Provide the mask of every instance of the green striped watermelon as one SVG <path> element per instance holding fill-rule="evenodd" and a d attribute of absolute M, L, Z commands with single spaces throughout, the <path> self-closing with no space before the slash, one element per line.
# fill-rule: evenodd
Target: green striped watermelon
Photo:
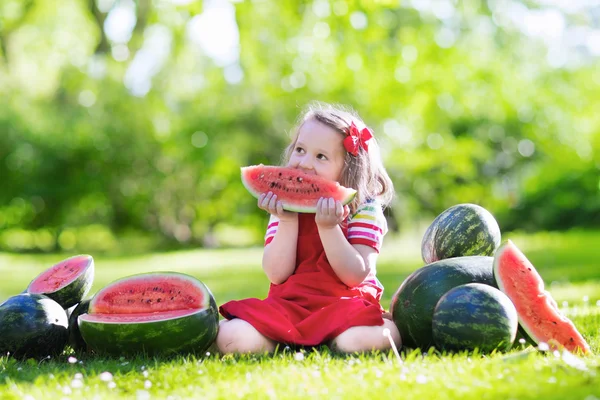
<path fill-rule="evenodd" d="M 442 260 L 426 265 L 415 271 L 406 278 L 393 296 L 390 311 L 394 321 L 399 330 L 404 345 L 408 347 L 426 349 L 433 344 L 432 321 L 434 309 L 440 298 L 451 289 L 462 284 L 473 283 L 481 283 L 493 286 L 495 285 L 492 266 L 494 258 L 482 256 L 469 256 L 465 257 L 458 257 Z"/>
<path fill-rule="evenodd" d="M 23 293 L 11 297 L 0 305 L 0 355 L 10 354 L 18 358 L 35 358 L 40 359 L 50 355 L 58 355 L 63 351 L 68 339 L 68 324 L 66 312 L 57 302 L 43 295 Z"/>
<path fill-rule="evenodd" d="M 550 293 L 544 289 L 544 281 L 532 264 L 514 243 L 508 240 L 499 247 L 494 257 L 494 276 L 500 290 L 506 294 L 515 305 L 518 315 L 519 323 L 529 338 L 538 344 L 542 342 L 546 343 L 552 348 L 564 348 L 573 352 L 590 353 L 590 347 L 584 338 L 579 332 L 571 320 L 562 314 Z"/>
<path fill-rule="evenodd" d="M 478 205 L 466 203 L 456 205 L 449 208 L 436 217 L 424 234 L 421 245 L 422 258 L 427 263 L 433 262 L 452 257 L 481 255 L 482 256 L 492 256 L 502 240 L 499 226 L 492 214 L 484 208 Z"/>
<path fill-rule="evenodd" d="M 94 275 L 94 261 L 91 255 L 78 255 L 61 261 L 41 273 L 29 283 L 26 292 L 34 294 L 42 294 L 47 296 L 59 303 L 65 310 L 79 303 L 88 293 L 93 283 Z"/>
<path fill-rule="evenodd" d="M 493 350 L 506 351 L 510 349 L 515 341 L 518 325 L 517 311 L 508 297 L 496 288 L 478 283 L 472 283 L 455 287 L 442 296 L 435 307 L 432 320 L 433 338 L 436 346 L 443 350 L 456 351 L 472 351 L 476 349 L 483 353 L 493 352 Z"/>
<path fill-rule="evenodd" d="M 339 201 L 344 205 L 350 203 L 356 195 L 356 190 L 342 186 L 337 182 L 331 181 L 319 176 L 307 174 L 298 169 L 286 167 L 270 166 L 260 164 L 241 168 L 242 183 L 251 194 L 258 199 L 262 193 L 273 192 L 282 203 L 285 210 L 307 213 L 315 213 L 317 202 L 321 197 L 332 198 Z"/>
<path fill-rule="evenodd" d="M 218 328 L 218 310 L 212 293 L 201 281 L 189 275 L 173 272 L 154 272 L 135 275 L 120 279 L 101 289 L 92 299 L 89 304 L 88 313 L 78 316 L 78 324 L 82 337 L 89 348 L 97 352 L 115 355 L 139 353 L 154 354 L 168 354 L 186 352 L 204 352 L 215 340 Z"/>

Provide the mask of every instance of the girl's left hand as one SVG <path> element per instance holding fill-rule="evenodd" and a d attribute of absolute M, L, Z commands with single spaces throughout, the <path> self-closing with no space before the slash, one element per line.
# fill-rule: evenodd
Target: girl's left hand
<path fill-rule="evenodd" d="M 341 202 L 337 201 L 332 198 L 323 198 L 323 197 L 318 200 L 315 221 L 318 227 L 323 228 L 333 228 L 342 222 L 349 215 L 349 206 L 342 206 Z"/>

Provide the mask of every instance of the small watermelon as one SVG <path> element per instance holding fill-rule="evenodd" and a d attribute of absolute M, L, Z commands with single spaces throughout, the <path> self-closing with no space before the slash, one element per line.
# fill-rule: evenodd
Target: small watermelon
<path fill-rule="evenodd" d="M 589 353 L 590 349 L 588 343 L 578 331 L 572 321 L 561 313 L 550 293 L 544 290 L 544 282 L 535 268 L 531 263 L 512 241 L 508 240 L 499 247 L 495 254 L 493 270 L 495 279 L 500 290 L 508 296 L 516 308 L 520 325 L 531 339 L 537 344 L 542 342 L 546 343 L 552 348 L 558 348 L 563 347 L 570 351 L 575 352 Z"/>
<path fill-rule="evenodd" d="M 342 186 L 337 182 L 331 181 L 319 176 L 307 174 L 298 169 L 274 166 L 265 166 L 261 164 L 241 168 L 242 182 L 246 188 L 257 199 L 262 193 L 273 192 L 282 203 L 285 210 L 306 213 L 316 213 L 317 202 L 321 197 L 332 198 L 339 201 L 344 205 L 350 203 L 356 195 L 356 190 Z"/>
<path fill-rule="evenodd" d="M 421 248 L 422 258 L 427 264 L 444 259 L 454 257 L 479 255 L 484 256 L 493 256 L 501 241 L 500 229 L 496 220 L 488 210 L 478 205 L 466 203 L 456 205 L 449 208 L 436 217 L 426 231 L 422 240 Z"/>
<path fill-rule="evenodd" d="M 78 324 L 81 335 L 89 349 L 102 353 L 116 355 L 140 353 L 153 354 L 168 354 L 186 352 L 204 352 L 215 340 L 218 329 L 218 310 L 212 293 L 201 281 L 189 275 L 172 272 L 154 272 L 135 275 L 120 279 L 108 285 L 95 294 L 89 304 L 87 313 L 78 316 Z"/>
<path fill-rule="evenodd" d="M 77 304 L 87 295 L 93 283 L 94 275 L 94 261 L 91 255 L 78 255 L 64 260 L 54 265 L 40 274 L 29 283 L 26 292 L 34 294 L 42 294 L 47 296 L 59 303 L 65 310 Z"/>
<path fill-rule="evenodd" d="M 506 351 L 511 348 L 515 340 L 518 327 L 517 311 L 508 297 L 496 288 L 478 283 L 472 283 L 455 287 L 442 296 L 435 307 L 432 320 L 433 338 L 436 345 L 441 349 L 453 351 L 472 351 L 476 349 L 483 353 L 488 353 L 494 350 Z"/>
<path fill-rule="evenodd" d="M 23 293 L 11 297 L 0 305 L 0 355 L 8 353 L 18 358 L 35 358 L 40 359 L 50 355 L 58 355 L 63 351 L 68 339 L 68 324 L 66 312 L 57 302 L 43 295 Z"/>
<path fill-rule="evenodd" d="M 469 256 L 446 259 L 426 265 L 415 271 L 404 280 L 392 298 L 390 311 L 394 321 L 400 332 L 403 343 L 406 347 L 426 349 L 433 344 L 432 323 L 433 314 L 436 304 L 443 295 L 451 289 L 462 284 L 473 283 L 481 283 L 493 286 L 495 283 L 493 275 L 493 257 Z"/>

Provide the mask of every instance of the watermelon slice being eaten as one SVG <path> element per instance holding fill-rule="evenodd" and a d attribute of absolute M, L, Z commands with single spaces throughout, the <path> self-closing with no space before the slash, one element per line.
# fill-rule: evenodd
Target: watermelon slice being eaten
<path fill-rule="evenodd" d="M 554 349 L 563 347 L 572 352 L 590 353 L 589 345 L 578 331 L 570 319 L 563 315 L 558 308 L 556 303 L 549 293 L 544 288 L 544 282 L 535 268 L 531 263 L 512 241 L 508 240 L 499 247 L 494 256 L 494 276 L 500 290 L 508 296 L 516 308 L 520 325 L 537 344 L 544 342 Z"/>
<path fill-rule="evenodd" d="M 242 182 L 246 188 L 257 199 L 262 193 L 273 192 L 282 203 L 285 210 L 306 213 L 316 213 L 316 204 L 321 197 L 328 198 L 333 198 L 345 205 L 352 201 L 356 194 L 356 190 L 342 186 L 338 183 L 316 175 L 307 174 L 298 169 L 286 167 L 259 165 L 241 167 Z"/>

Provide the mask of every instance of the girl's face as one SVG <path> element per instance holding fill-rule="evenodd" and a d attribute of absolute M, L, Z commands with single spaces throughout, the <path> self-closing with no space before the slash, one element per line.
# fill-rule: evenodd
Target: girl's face
<path fill-rule="evenodd" d="M 297 140 L 289 161 L 287 166 L 299 169 L 309 174 L 313 174 L 324 177 L 330 180 L 339 181 L 344 165 L 344 160 L 346 152 L 343 146 L 344 137 L 334 129 L 314 119 L 309 119 L 303 123 L 299 130 Z"/>

